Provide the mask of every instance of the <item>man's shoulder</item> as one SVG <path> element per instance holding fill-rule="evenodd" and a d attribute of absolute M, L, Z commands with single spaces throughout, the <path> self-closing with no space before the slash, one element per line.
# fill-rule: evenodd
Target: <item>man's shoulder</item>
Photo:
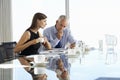
<path fill-rule="evenodd" d="M 67 28 L 63 30 L 67 33 L 70 33 L 72 31 L 68 28 Z"/>

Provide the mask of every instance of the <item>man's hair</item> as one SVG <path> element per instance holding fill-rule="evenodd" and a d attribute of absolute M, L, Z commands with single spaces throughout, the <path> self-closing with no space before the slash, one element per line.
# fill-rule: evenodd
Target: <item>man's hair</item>
<path fill-rule="evenodd" d="M 68 18 L 64 15 L 60 15 L 58 19 L 59 23 L 62 19 L 63 20 Z"/>
<path fill-rule="evenodd" d="M 60 15 L 58 19 L 66 19 L 68 18 L 64 15 Z"/>

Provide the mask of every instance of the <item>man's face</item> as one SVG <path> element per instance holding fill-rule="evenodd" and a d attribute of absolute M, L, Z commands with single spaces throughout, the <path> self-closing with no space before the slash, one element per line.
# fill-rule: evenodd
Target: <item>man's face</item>
<path fill-rule="evenodd" d="M 60 20 L 62 21 L 58 22 L 58 30 L 60 31 L 64 30 L 67 26 L 68 25 L 67 20 Z"/>

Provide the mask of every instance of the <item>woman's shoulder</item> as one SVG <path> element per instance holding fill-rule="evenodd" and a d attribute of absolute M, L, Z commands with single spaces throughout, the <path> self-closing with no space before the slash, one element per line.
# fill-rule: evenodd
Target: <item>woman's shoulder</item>
<path fill-rule="evenodd" d="M 23 34 L 23 36 L 29 37 L 31 35 L 30 32 L 31 31 L 25 31 Z"/>
<path fill-rule="evenodd" d="M 42 37 L 44 36 L 38 31 L 39 36 Z"/>

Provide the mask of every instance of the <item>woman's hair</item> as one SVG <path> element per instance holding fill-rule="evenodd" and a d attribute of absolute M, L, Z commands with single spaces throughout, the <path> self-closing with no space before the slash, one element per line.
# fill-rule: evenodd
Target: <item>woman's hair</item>
<path fill-rule="evenodd" d="M 37 24 L 37 19 L 42 20 L 42 19 L 46 19 L 47 17 L 45 14 L 41 13 L 36 13 L 33 17 L 32 23 L 30 27 L 28 28 L 31 29 L 35 29 Z"/>

